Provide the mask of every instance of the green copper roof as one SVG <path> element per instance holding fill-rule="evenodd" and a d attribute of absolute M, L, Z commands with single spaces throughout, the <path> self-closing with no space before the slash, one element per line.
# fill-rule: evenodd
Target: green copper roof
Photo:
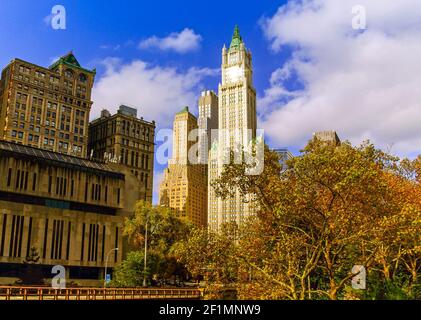
<path fill-rule="evenodd" d="M 236 24 L 234 31 L 234 32 L 230 46 L 230 48 L 239 47 L 241 43 L 243 43 L 242 37 L 241 37 L 239 29 L 237 25 Z"/>
<path fill-rule="evenodd" d="M 81 66 L 74 55 L 72 51 L 67 54 L 59 58 L 54 64 L 50 66 L 50 70 L 54 68 L 61 63 L 71 67 L 75 67 L 84 71 L 91 73 L 96 73 L 96 70 L 91 71 L 81 67 Z"/>
<path fill-rule="evenodd" d="M 71 64 L 77 67 L 81 67 L 81 66 L 71 51 L 70 53 L 69 53 L 61 58 L 63 61 L 69 64 Z"/>
<path fill-rule="evenodd" d="M 187 112 L 188 114 L 189 110 L 189 107 L 187 106 L 185 106 L 181 111 L 176 114 L 180 114 L 185 113 Z"/>

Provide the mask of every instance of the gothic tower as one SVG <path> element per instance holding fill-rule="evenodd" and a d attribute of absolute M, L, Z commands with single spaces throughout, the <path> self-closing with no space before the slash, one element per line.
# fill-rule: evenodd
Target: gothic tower
<path fill-rule="evenodd" d="M 209 182 L 208 203 L 208 225 L 211 230 L 218 230 L 224 222 L 234 221 L 239 225 L 244 222 L 246 218 L 254 212 L 251 204 L 246 202 L 237 191 L 235 196 L 224 200 L 216 197 L 210 184 L 221 174 L 227 155 L 227 150 L 234 150 L 240 146 L 247 146 L 250 141 L 256 137 L 256 92 L 253 86 L 252 55 L 246 48 L 237 26 L 236 25 L 229 49 L 224 46 L 222 50 L 222 81 L 219 85 L 218 124 L 218 142 L 214 143 L 210 152 L 208 171 Z"/>

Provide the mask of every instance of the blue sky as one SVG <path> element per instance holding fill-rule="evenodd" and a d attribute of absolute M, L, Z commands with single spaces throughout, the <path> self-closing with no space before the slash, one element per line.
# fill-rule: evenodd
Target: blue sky
<path fill-rule="evenodd" d="M 48 65 L 52 59 L 73 50 L 80 62 L 89 68 L 97 67 L 99 71 L 98 77 L 101 77 L 101 67 L 99 61 L 109 56 L 117 56 L 126 61 L 139 58 L 147 62 L 184 68 L 195 66 L 203 66 L 218 68 L 220 64 L 220 51 L 224 43 L 229 43 L 235 23 L 239 25 L 243 36 L 253 53 L 255 69 L 255 80 L 257 89 L 265 87 L 274 65 L 280 65 L 279 55 L 275 55 L 268 50 L 268 43 L 263 37 L 259 22 L 262 17 L 274 14 L 282 1 L 254 1 L 252 5 L 243 1 L 211 1 L 207 2 L 189 1 L 137 1 L 133 0 L 119 1 L 112 0 L 108 1 L 91 0 L 87 1 L 39 1 L 3 0 L 0 9 L 0 40 L 2 44 L 0 51 L 0 65 L 5 66 L 12 58 L 17 57 L 43 65 Z M 183 55 L 172 52 L 157 52 L 153 50 L 138 50 L 137 45 L 140 41 L 153 35 L 163 37 L 172 32 L 179 32 L 185 28 L 189 28 L 202 36 L 201 47 L 198 51 Z M 44 18 L 50 14 L 52 6 L 60 4 L 66 8 L 67 18 L 67 30 L 54 30 L 44 22 Z M 218 79 L 209 79 L 209 86 L 216 88 Z M 113 50 L 116 46 L 120 46 L 120 50 Z"/>
<path fill-rule="evenodd" d="M 95 117 L 104 106 L 112 111 L 121 103 L 137 107 L 140 115 L 149 120 L 156 120 L 158 128 L 170 128 L 174 114 L 187 104 L 196 113 L 196 101 L 202 89 L 216 89 L 220 80 L 221 49 L 224 44 L 229 45 L 234 27 L 238 23 L 243 39 L 253 55 L 254 81 L 258 97 L 257 105 L 259 128 L 264 128 L 266 139 L 271 147 L 287 147 L 296 154 L 316 130 L 336 130 L 341 138 L 356 144 L 368 139 L 379 147 L 401 156 L 413 157 L 420 154 L 421 138 L 421 63 L 421 2 L 417 0 L 402 0 L 395 2 L 380 0 L 358 0 L 359 10 L 355 11 L 356 0 L 218 1 L 98 1 L 56 1 L 2 0 L 0 8 L 0 66 L 4 66 L 15 57 L 45 66 L 50 65 L 54 59 L 72 50 L 83 66 L 98 69 L 93 95 L 94 105 L 90 116 Z M 53 30 L 48 20 L 52 7 L 59 4 L 66 8 L 66 30 Z M 353 23 L 357 15 L 367 23 L 357 31 Z M 156 164 L 156 186 L 164 167 Z"/>
<path fill-rule="evenodd" d="M 211 1 L 207 2 L 189 1 L 98 1 L 40 1 L 4 0 L 1 7 L 1 16 L 5 18 L 0 20 L 0 43 L 5 44 L 0 47 L 0 65 L 4 66 L 12 59 L 16 57 L 47 67 L 56 58 L 72 50 L 83 66 L 98 69 L 97 81 L 103 77 L 105 70 L 102 61 L 109 57 L 118 57 L 124 64 L 137 59 L 162 67 L 176 68 L 180 71 L 195 67 L 216 69 L 220 67 L 221 59 L 221 49 L 224 43 L 229 45 L 234 27 L 238 23 L 243 38 L 253 54 L 255 86 L 258 90 L 268 86 L 268 79 L 275 66 L 280 66 L 280 55 L 269 51 L 269 42 L 264 39 L 259 22 L 264 16 L 273 15 L 282 2 L 276 1 L 254 1 L 252 10 L 249 3 L 241 1 Z M 174 32 L 180 32 L 188 27 L 201 37 L 199 49 L 181 54 L 173 51 L 152 50 L 142 50 L 137 47 L 140 42 L 152 36 L 165 37 Z M 66 30 L 54 30 L 45 18 L 50 15 L 52 7 L 58 3 L 66 8 Z M 220 77 L 219 73 L 203 79 L 202 86 L 216 91 Z M 149 120 L 155 120 L 142 110 L 142 104 L 140 100 L 135 107 L 139 107 L 140 115 Z M 191 101 L 187 100 L 183 105 L 175 105 L 169 112 L 173 113 Z M 165 167 L 156 163 L 156 170 L 159 172 Z M 191 109 L 196 112 L 194 104 Z"/>

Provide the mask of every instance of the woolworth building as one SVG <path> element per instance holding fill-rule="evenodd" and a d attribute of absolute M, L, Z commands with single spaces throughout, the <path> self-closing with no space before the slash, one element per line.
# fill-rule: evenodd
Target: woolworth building
<path fill-rule="evenodd" d="M 0 284 L 24 284 L 29 266 L 46 284 L 53 276 L 50 271 L 55 264 L 65 266 L 68 281 L 77 285 L 99 285 L 103 282 L 105 261 L 111 269 L 123 259 L 127 251 L 127 245 L 122 233 L 124 218 L 133 214 L 133 209 L 138 199 L 152 201 L 152 184 L 155 124 L 138 118 L 134 108 L 122 106 L 115 116 L 103 112 L 100 118 L 89 125 L 89 117 L 92 104 L 91 94 L 96 72 L 82 67 L 71 51 L 47 68 L 15 58 L 3 69 L 0 84 Z"/>

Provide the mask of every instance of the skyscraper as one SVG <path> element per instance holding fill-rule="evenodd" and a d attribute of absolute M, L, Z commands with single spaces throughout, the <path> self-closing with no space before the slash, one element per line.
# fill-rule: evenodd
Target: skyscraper
<path fill-rule="evenodd" d="M 255 138 L 257 126 L 256 117 L 256 93 L 253 83 L 252 59 L 251 52 L 246 48 L 237 26 L 236 25 L 229 49 L 224 46 L 222 50 L 222 82 L 219 86 L 218 90 L 219 102 L 218 141 L 212 145 L 209 161 L 208 172 L 209 177 L 208 206 L 208 224 L 210 229 L 218 230 L 224 222 L 234 221 L 240 225 L 251 215 L 255 212 L 253 203 L 247 202 L 236 190 L 234 196 L 224 200 L 216 196 L 211 184 L 222 172 L 227 149 L 234 150 L 240 146 L 247 146 L 251 139 Z"/>
<path fill-rule="evenodd" d="M 193 139 L 194 136 L 189 137 L 197 127 L 197 120 L 195 116 L 189 112 L 188 106 L 176 114 L 173 126 L 173 156 L 164 172 L 164 177 L 160 185 L 159 194 L 159 204 L 173 209 L 179 217 L 201 227 L 205 227 L 207 223 L 207 177 L 205 169 L 206 165 L 196 163 L 196 161 L 190 161 L 189 156 L 189 152 L 197 142 L 197 138 Z"/>
<path fill-rule="evenodd" d="M 199 99 L 198 104 L 199 112 L 198 123 L 199 133 L 198 133 L 199 163 L 207 165 L 208 161 L 208 154 L 211 146 L 217 136 L 216 137 L 217 132 L 216 130 L 218 127 L 218 97 L 213 91 L 207 90 L 209 91 L 203 91 Z"/>

